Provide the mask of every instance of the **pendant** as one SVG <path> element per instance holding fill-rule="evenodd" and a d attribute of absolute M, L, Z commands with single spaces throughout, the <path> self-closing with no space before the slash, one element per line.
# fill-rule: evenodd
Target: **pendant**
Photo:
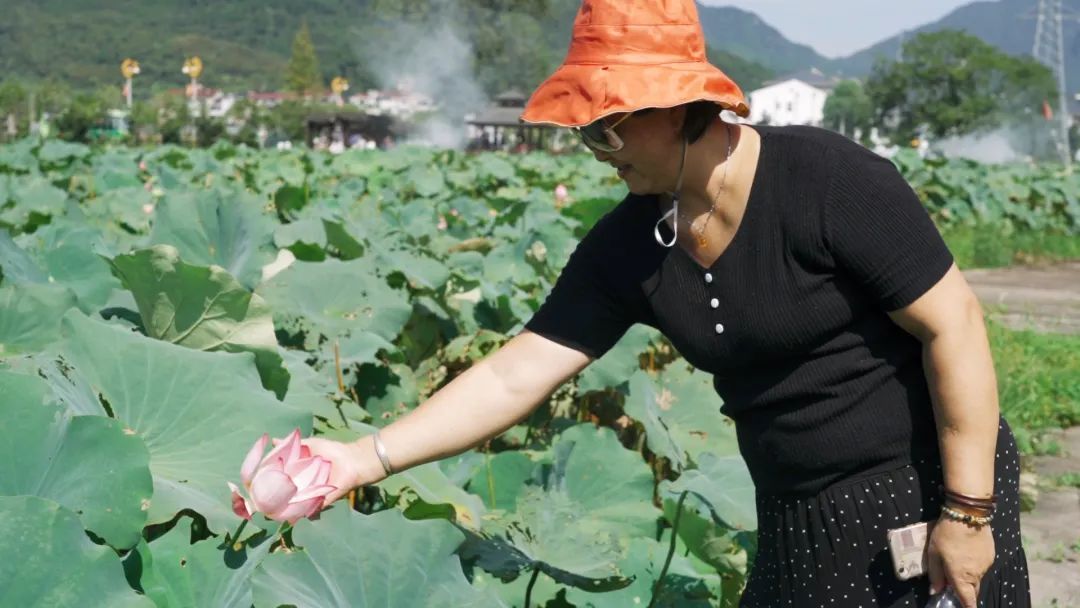
<path fill-rule="evenodd" d="M 702 235 L 698 235 L 697 240 L 699 247 L 704 248 L 707 246 L 707 239 Z"/>

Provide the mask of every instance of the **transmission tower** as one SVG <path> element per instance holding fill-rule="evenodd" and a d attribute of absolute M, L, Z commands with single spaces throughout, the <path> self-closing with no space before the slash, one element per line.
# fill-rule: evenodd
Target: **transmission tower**
<path fill-rule="evenodd" d="M 1057 81 L 1059 93 L 1057 104 L 1057 121 L 1052 130 L 1054 143 L 1066 168 L 1071 170 L 1071 154 L 1068 137 L 1070 122 L 1070 116 L 1067 98 L 1063 29 L 1063 19 L 1062 0 L 1038 0 L 1038 12 L 1035 38 L 1032 55 L 1051 69 Z"/>

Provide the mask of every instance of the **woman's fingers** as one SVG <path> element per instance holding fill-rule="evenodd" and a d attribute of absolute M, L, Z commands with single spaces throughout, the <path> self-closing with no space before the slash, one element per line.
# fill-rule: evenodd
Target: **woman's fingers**
<path fill-rule="evenodd" d="M 353 444 L 319 438 L 304 439 L 302 444 L 310 449 L 312 456 L 320 456 L 331 463 L 329 478 L 325 484 L 336 487 L 324 499 L 324 508 L 343 497 L 359 485 L 358 464 L 358 458 Z"/>
<path fill-rule="evenodd" d="M 930 591 L 931 595 L 936 595 L 942 592 L 947 584 L 943 561 L 940 554 L 931 546 L 928 551 L 928 565 L 930 584 Z"/>
<path fill-rule="evenodd" d="M 978 595 L 981 576 L 968 572 L 961 573 L 950 571 L 946 565 L 946 577 L 955 594 L 962 604 L 963 608 L 978 608 Z"/>

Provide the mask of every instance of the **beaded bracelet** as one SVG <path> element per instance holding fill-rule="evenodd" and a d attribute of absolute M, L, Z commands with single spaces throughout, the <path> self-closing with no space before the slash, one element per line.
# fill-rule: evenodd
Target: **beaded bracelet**
<path fill-rule="evenodd" d="M 977 527 L 981 527 L 990 523 L 993 518 L 992 514 L 982 517 L 971 515 L 957 511 L 947 506 L 942 506 L 942 514 L 951 519 Z"/>

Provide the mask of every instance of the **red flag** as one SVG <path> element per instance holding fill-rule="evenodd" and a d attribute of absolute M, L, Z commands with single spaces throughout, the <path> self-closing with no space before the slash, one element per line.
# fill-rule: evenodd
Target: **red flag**
<path fill-rule="evenodd" d="M 1048 101 L 1044 100 L 1042 106 L 1042 111 L 1043 117 L 1047 120 L 1053 120 L 1053 111 Z"/>

